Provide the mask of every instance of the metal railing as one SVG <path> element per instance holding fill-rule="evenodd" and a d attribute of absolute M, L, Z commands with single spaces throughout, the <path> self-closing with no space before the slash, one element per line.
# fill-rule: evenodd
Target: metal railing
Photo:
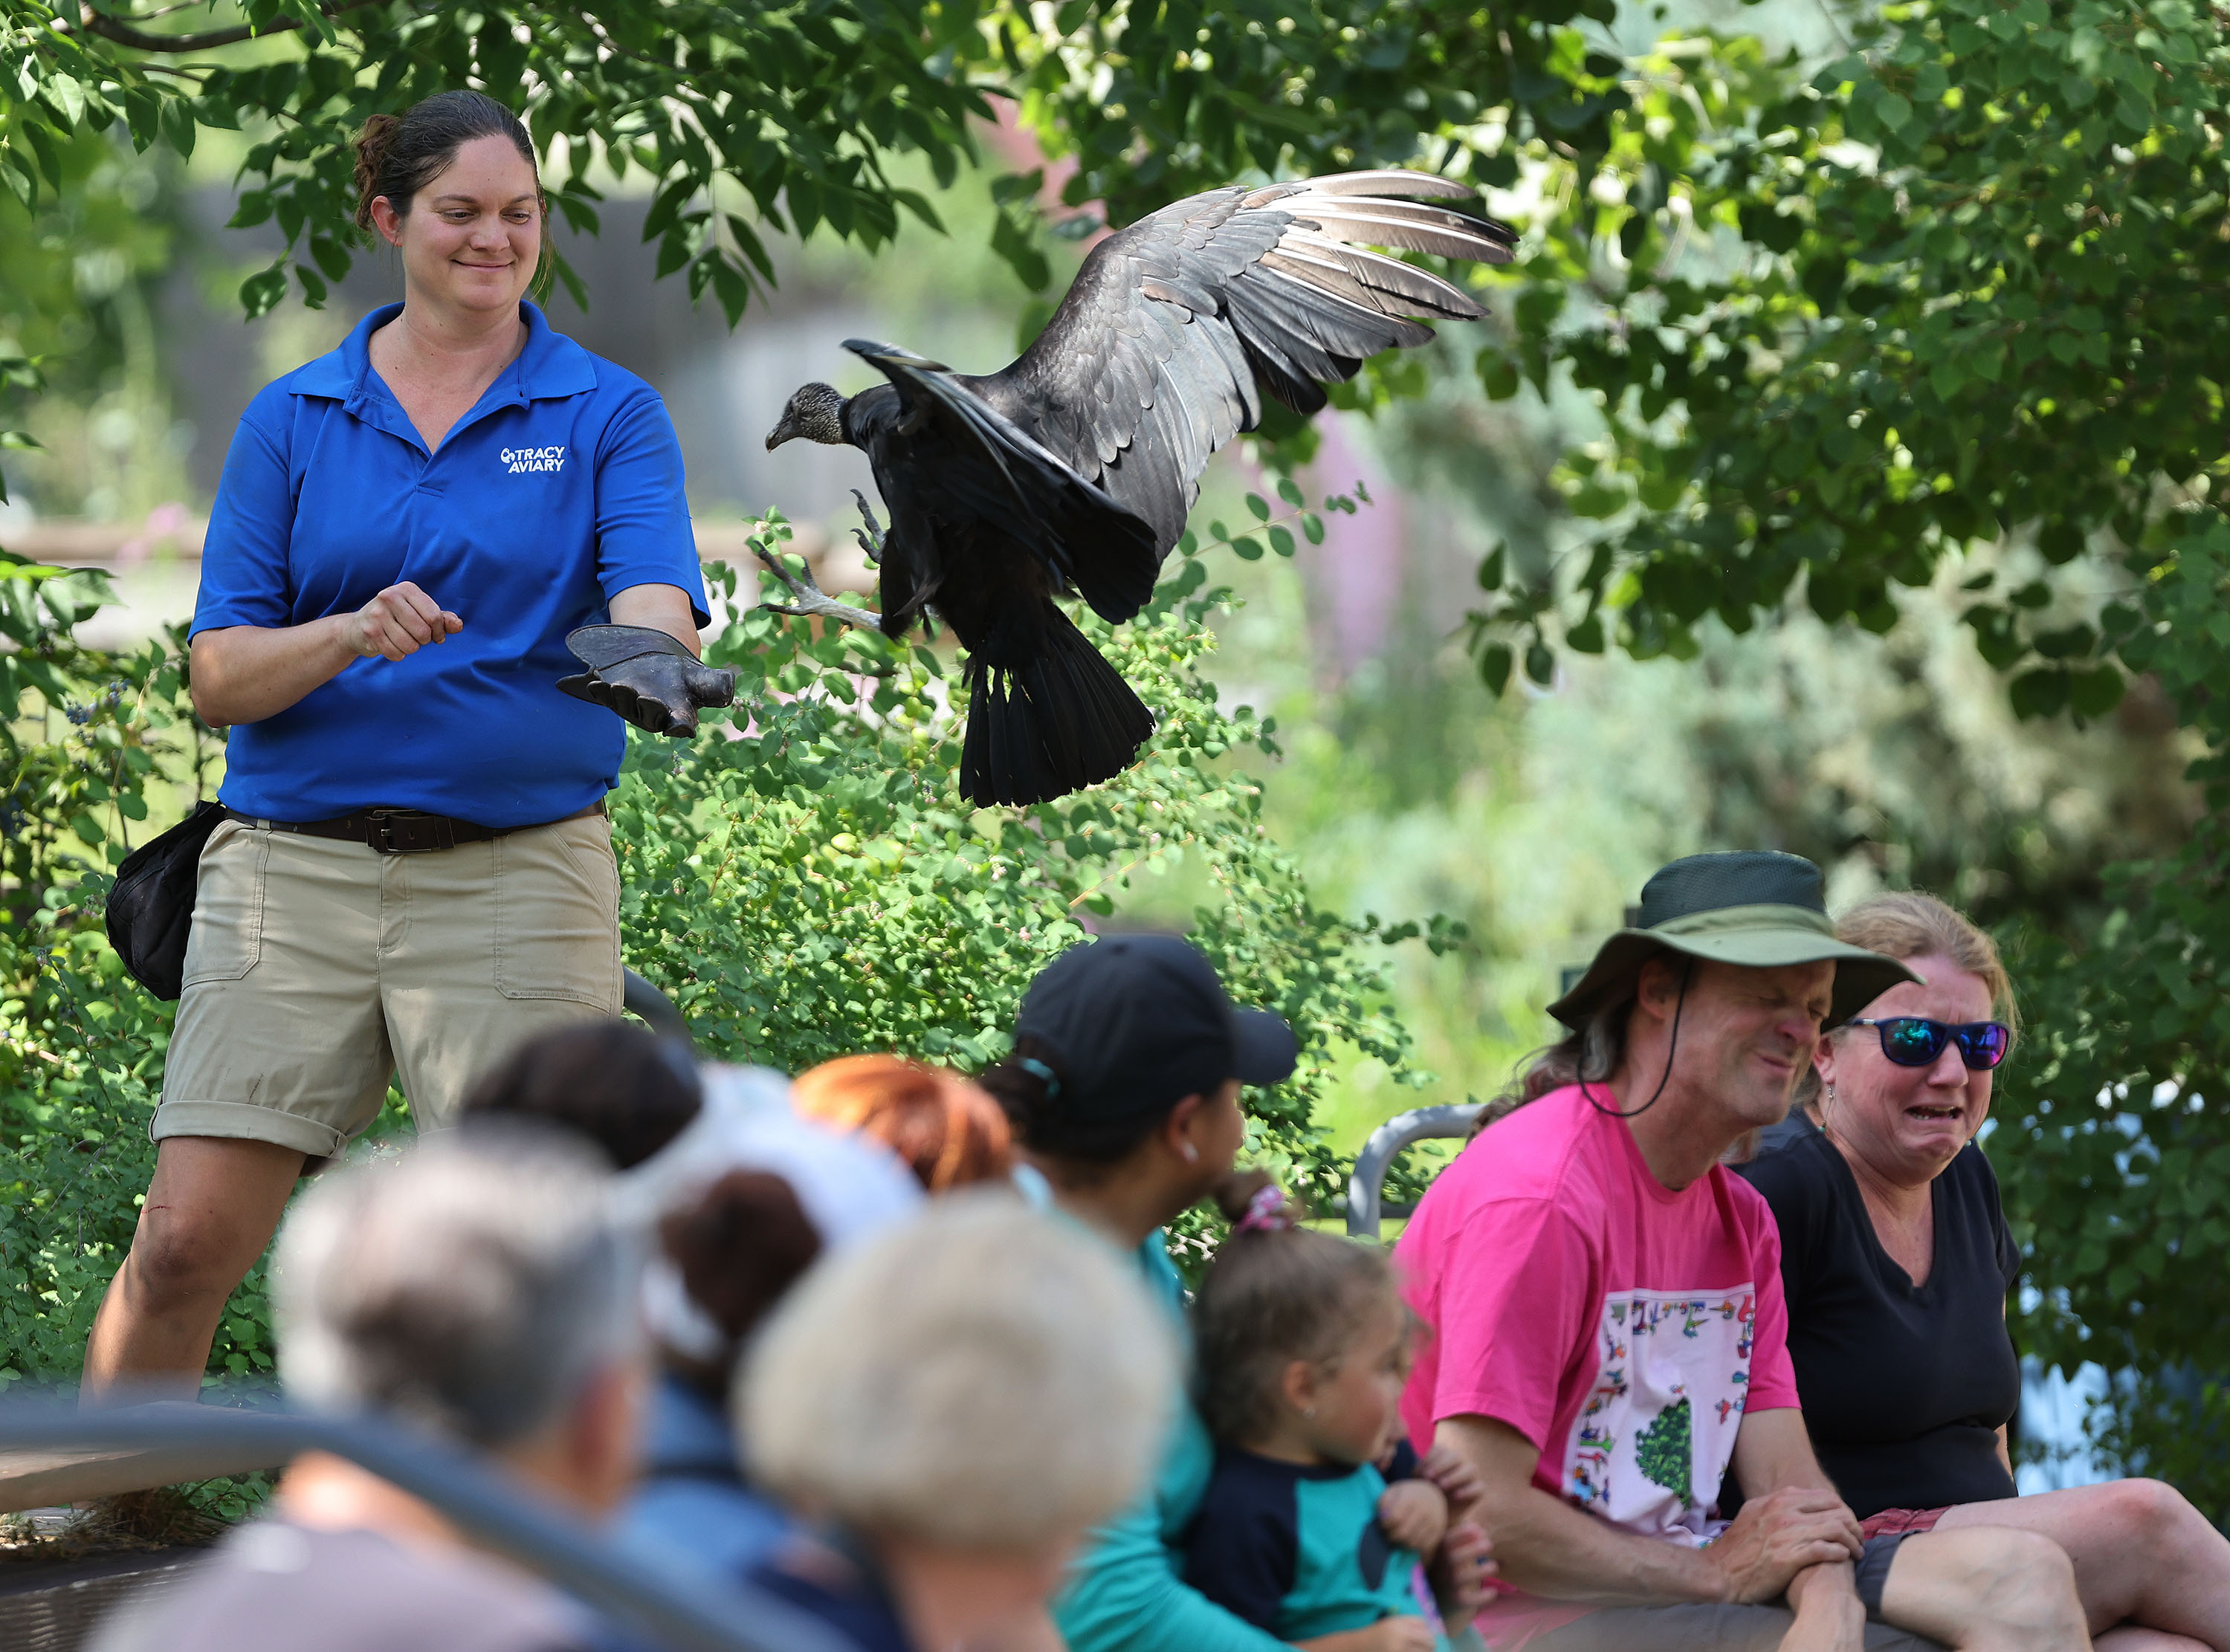
<path fill-rule="evenodd" d="M 174 1404 L 84 1412 L 38 1402 L 0 1402 L 0 1451 L 187 1450 L 263 1454 L 274 1463 L 314 1450 L 338 1455 L 435 1507 L 471 1541 L 539 1574 L 583 1604 L 674 1652 L 858 1652 L 824 1623 L 742 1579 L 720 1586 L 633 1558 L 611 1537 L 531 1498 L 463 1451 L 370 1419 L 324 1417 Z"/>
<path fill-rule="evenodd" d="M 622 1010 L 639 1018 L 660 1038 L 677 1040 L 685 1051 L 693 1048 L 686 1020 L 675 1005 L 660 988 L 630 968 L 623 971 Z"/>
<path fill-rule="evenodd" d="M 1415 1141 L 1428 1138 L 1468 1136 L 1484 1104 L 1472 1102 L 1416 1109 L 1395 1116 L 1374 1131 L 1359 1154 L 1350 1182 L 1346 1207 L 1347 1232 L 1350 1237 L 1378 1238 L 1383 1216 L 1408 1217 L 1415 1207 L 1402 1203 L 1386 1204 L 1381 1198 L 1384 1180 L 1395 1156 Z"/>

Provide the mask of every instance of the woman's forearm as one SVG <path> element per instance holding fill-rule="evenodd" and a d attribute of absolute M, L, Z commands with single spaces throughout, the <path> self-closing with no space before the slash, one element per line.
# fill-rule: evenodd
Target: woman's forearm
<path fill-rule="evenodd" d="M 287 627 L 234 627 L 204 632 L 195 637 L 190 649 L 191 691 L 197 713 L 211 727 L 255 723 L 286 710 L 360 658 L 379 657 L 396 661 L 461 631 L 464 623 L 412 582 L 403 582 L 384 589 L 358 610 Z"/>
<path fill-rule="evenodd" d="M 701 645 L 688 594 L 676 586 L 661 583 L 648 583 L 622 589 L 609 599 L 608 609 L 611 622 L 662 630 L 684 643 L 693 654 L 701 658 Z"/>
<path fill-rule="evenodd" d="M 351 615 L 332 615 L 293 627 L 273 628 L 238 627 L 202 633 L 194 638 L 190 652 L 192 698 L 201 720 L 213 728 L 255 723 L 287 710 L 362 657 L 347 643 L 346 628 Z"/>

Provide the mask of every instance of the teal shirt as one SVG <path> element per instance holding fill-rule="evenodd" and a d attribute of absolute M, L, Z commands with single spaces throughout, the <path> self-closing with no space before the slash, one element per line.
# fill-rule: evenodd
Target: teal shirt
<path fill-rule="evenodd" d="M 1183 1544 L 1204 1498 L 1215 1465 L 1215 1450 L 1205 1428 L 1189 1404 L 1183 1405 L 1155 1482 L 1132 1507 L 1092 1534 L 1067 1591 L 1054 1604 L 1054 1618 L 1072 1652 L 1286 1652 L 1286 1643 L 1210 1602 L 1182 1581 Z M 1148 1284 L 1182 1325 L 1186 1307 L 1183 1284 L 1157 1231 L 1135 1253 Z"/>
<path fill-rule="evenodd" d="M 1415 1553 L 1393 1546 L 1379 1521 L 1376 1509 L 1388 1482 L 1372 1464 L 1306 1466 L 1279 1461 L 1227 1446 L 1217 1450 L 1215 1469 L 1189 1545 L 1184 1579 L 1208 1598 L 1251 1623 L 1293 1642 L 1368 1627 L 1388 1617 L 1424 1617 L 1439 1628 Z"/>

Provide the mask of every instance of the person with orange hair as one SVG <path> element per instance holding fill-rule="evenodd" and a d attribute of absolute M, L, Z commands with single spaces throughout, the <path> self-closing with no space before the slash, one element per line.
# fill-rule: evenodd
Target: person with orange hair
<path fill-rule="evenodd" d="M 794 1080 L 792 1104 L 800 1115 L 873 1137 L 891 1147 L 931 1194 L 979 1182 L 1006 1180 L 1013 1169 L 1011 1130 L 1005 1113 L 992 1096 L 959 1074 L 889 1055 L 854 1055 L 821 1064 Z"/>

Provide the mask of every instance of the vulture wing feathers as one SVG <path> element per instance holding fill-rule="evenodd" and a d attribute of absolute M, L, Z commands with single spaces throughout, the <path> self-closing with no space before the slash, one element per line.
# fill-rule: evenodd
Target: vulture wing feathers
<path fill-rule="evenodd" d="M 1111 623 L 1132 618 L 1150 600 L 1158 571 L 1159 551 L 1148 524 L 1089 479 L 1092 472 L 1070 466 L 989 403 L 966 391 L 948 368 L 894 346 L 851 338 L 843 346 L 882 370 L 898 391 L 901 431 L 938 436 L 935 488 L 947 506 L 987 522 L 1031 551 Z"/>
<path fill-rule="evenodd" d="M 1324 384 L 1352 378 L 1363 360 L 1388 348 L 1421 344 L 1434 335 L 1417 318 L 1477 319 L 1483 308 L 1449 280 L 1369 248 L 1384 247 L 1490 264 L 1509 261 L 1516 235 L 1505 225 L 1405 196 L 1477 200 L 1472 188 L 1428 173 L 1380 169 L 1255 188 L 1232 186 L 1182 200 L 1105 239 L 1090 254 L 1055 315 L 1025 354 L 1002 372 L 957 383 L 1151 526 L 1157 557 L 1180 537 L 1208 457 L 1239 434 L 1259 426 L 1263 390 L 1305 416 L 1325 406 Z"/>

